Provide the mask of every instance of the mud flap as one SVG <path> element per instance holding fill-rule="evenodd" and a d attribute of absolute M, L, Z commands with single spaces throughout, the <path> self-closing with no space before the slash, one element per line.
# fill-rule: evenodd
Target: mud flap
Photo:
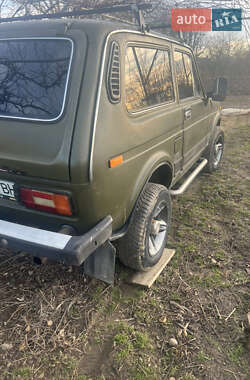
<path fill-rule="evenodd" d="M 116 250 L 114 246 L 108 241 L 107 241 L 87 258 L 83 265 L 84 267 L 84 273 L 91 277 L 101 280 L 109 284 L 114 284 L 115 262 L 115 256 Z"/>

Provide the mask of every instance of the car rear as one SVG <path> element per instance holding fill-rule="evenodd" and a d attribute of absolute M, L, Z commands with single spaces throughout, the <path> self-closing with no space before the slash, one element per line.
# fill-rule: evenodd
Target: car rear
<path fill-rule="evenodd" d="M 83 28 L 76 27 L 70 31 L 67 30 L 67 22 L 59 21 L 17 22 L 0 25 L 0 135 L 0 206 L 2 216 L 11 221 L 16 221 L 20 218 L 26 223 L 38 227 L 47 224 L 51 230 L 55 228 L 49 217 L 45 223 L 46 216 L 65 218 L 76 218 L 77 210 L 73 196 L 70 168 L 70 161 L 72 141 L 77 118 L 77 112 L 86 58 L 87 45 L 87 37 Z M 81 184 L 86 184 L 88 180 L 88 172 L 83 170 Z M 87 119 L 83 127 L 90 133 L 91 124 Z M 87 149 L 85 156 L 85 162 L 89 153 Z"/>
<path fill-rule="evenodd" d="M 14 22 L 0 26 L 0 134 L 0 245 L 17 250 L 24 250 L 36 256 L 45 256 L 79 265 L 95 250 L 109 238 L 112 232 L 112 217 L 100 217 L 91 210 L 93 196 L 89 179 L 89 144 L 91 137 L 92 116 L 95 99 L 99 68 L 98 64 L 93 68 L 84 81 L 85 71 L 92 67 L 93 57 L 101 56 L 103 38 L 98 42 L 100 49 L 95 44 L 88 45 L 89 36 L 80 22 L 72 22 L 70 26 L 68 21 Z M 72 155 L 72 142 L 78 128 L 83 130 L 83 138 L 77 152 Z M 86 206 L 84 211 L 78 203 L 83 194 Z M 91 61 L 87 55 L 87 49 L 92 54 Z M 72 178 L 72 172 L 80 174 Z M 88 84 L 92 78 L 92 89 Z"/>

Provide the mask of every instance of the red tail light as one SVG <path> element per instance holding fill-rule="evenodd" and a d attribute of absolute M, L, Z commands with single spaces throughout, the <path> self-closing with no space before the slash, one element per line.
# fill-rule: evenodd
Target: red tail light
<path fill-rule="evenodd" d="M 27 188 L 20 188 L 20 197 L 22 201 L 26 206 L 26 207 L 57 214 L 68 215 L 68 216 L 72 215 L 71 205 L 68 196 L 60 194 L 56 194 L 48 192 L 43 192 Z"/>

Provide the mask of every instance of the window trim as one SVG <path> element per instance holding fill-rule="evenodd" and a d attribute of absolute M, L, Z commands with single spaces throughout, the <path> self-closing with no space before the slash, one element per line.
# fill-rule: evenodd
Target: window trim
<path fill-rule="evenodd" d="M 199 70 L 197 62 L 194 56 L 193 52 L 190 52 L 190 54 L 192 61 L 192 72 L 193 70 L 193 66 L 195 66 L 195 70 L 196 72 L 197 78 L 199 82 L 203 97 L 202 95 L 201 97 L 199 96 L 194 97 L 197 98 L 205 99 L 206 97 L 206 93 L 201 79 Z"/>
<path fill-rule="evenodd" d="M 54 122 L 60 119 L 62 116 L 65 110 L 66 100 L 68 92 L 70 73 L 71 75 L 71 69 L 74 52 L 74 43 L 72 39 L 67 37 L 24 37 L 18 38 L 12 37 L 14 38 L 0 38 L 0 41 L 14 41 L 19 40 L 17 41 L 23 40 L 21 41 L 30 40 L 65 40 L 70 42 L 71 44 L 71 51 L 66 80 L 64 93 L 62 105 L 61 110 L 59 114 L 56 118 L 48 119 L 31 118 L 27 117 L 11 116 L 1 115 L 1 112 L 0 115 L 0 119 L 11 119 L 18 120 L 33 121 L 46 122 L 46 123 L 50 122 Z"/>
<path fill-rule="evenodd" d="M 154 44 L 142 42 L 143 43 L 137 42 L 128 42 L 125 47 L 124 62 L 123 72 L 125 73 L 125 67 L 126 53 L 128 48 L 130 47 L 160 50 L 161 51 L 167 51 L 169 55 L 169 61 L 171 72 L 174 98 L 172 101 L 164 102 L 155 105 L 144 107 L 138 110 L 134 111 L 129 111 L 127 107 L 126 96 L 126 92 L 125 79 L 124 81 L 124 105 L 127 112 L 130 116 L 136 115 L 141 113 L 145 113 L 145 112 L 154 110 L 160 107 L 171 105 L 177 103 L 176 89 L 175 88 L 173 70 L 171 55 L 171 45 L 169 46 L 165 46 Z M 125 78 L 125 74 L 124 77 Z"/>

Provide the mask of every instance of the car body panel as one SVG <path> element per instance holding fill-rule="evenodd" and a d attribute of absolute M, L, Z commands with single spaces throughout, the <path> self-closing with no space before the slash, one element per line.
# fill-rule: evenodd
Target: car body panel
<path fill-rule="evenodd" d="M 14 23 L 8 26 L 4 25 L 0 27 L 0 38 L 33 37 L 50 37 L 71 38 L 74 44 L 74 52 L 65 109 L 61 119 L 52 123 L 17 120 L 0 119 L 0 128 L 3 138 L 0 143 L 0 179 L 15 182 L 17 195 L 19 187 L 24 186 L 40 190 L 68 194 L 72 203 L 73 215 L 69 217 L 28 209 L 18 201 L 8 201 L 0 199 L 1 218 L 7 220 L 57 232 L 65 224 L 73 226 L 77 234 L 83 234 L 108 215 L 113 218 L 113 231 L 118 231 L 127 223 L 140 193 L 151 176 L 160 166 L 167 165 L 171 174 L 171 186 L 178 181 L 199 157 L 210 141 L 214 120 L 219 120 L 216 112 L 217 106 L 202 99 L 192 99 L 185 102 L 179 102 L 175 81 L 174 83 L 175 101 L 158 105 L 131 114 L 126 110 L 124 69 L 126 48 L 130 45 L 159 47 L 157 48 L 170 50 L 172 66 L 173 62 L 172 46 L 177 44 L 191 53 L 191 50 L 176 41 L 156 35 L 146 34 L 107 22 L 62 20 L 21 23 Z M 107 75 L 110 56 L 110 46 L 114 40 L 120 45 L 121 83 L 121 101 L 115 104 L 111 104 L 107 90 Z M 123 163 L 110 169 L 109 161 L 116 156 L 123 156 Z M 184 107 L 192 107 L 192 118 L 190 122 L 184 120 Z"/>

